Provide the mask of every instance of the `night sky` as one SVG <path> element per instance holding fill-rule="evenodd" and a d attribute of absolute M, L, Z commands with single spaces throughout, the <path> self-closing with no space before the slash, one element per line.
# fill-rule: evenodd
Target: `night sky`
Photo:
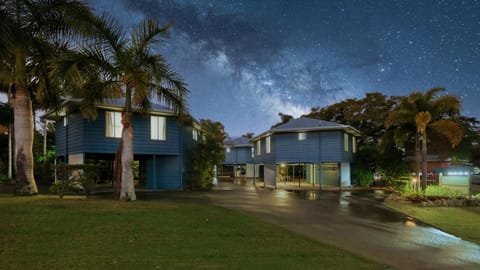
<path fill-rule="evenodd" d="M 329 1 L 234 0 L 228 1 L 147 0 L 95 1 L 88 2 L 99 13 L 106 11 L 128 27 L 145 17 L 158 19 L 160 23 L 173 23 L 170 37 L 160 51 L 172 66 L 187 81 L 190 92 L 188 99 L 190 111 L 197 119 L 206 118 L 222 122 L 230 135 L 236 136 L 251 132 L 258 134 L 280 120 L 278 113 L 290 114 L 296 117 L 309 112 L 312 107 L 321 107 L 350 98 L 362 98 L 367 92 L 381 92 L 387 95 L 406 95 L 414 91 L 424 91 L 433 87 L 446 87 L 448 93 L 458 95 L 463 100 L 463 114 L 480 119 L 480 0 L 425 1 L 412 0 L 398 1 L 361 0 L 355 1 Z"/>

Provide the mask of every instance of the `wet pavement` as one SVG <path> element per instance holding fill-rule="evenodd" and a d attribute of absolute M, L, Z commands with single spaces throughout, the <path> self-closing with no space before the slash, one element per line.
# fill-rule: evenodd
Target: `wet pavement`
<path fill-rule="evenodd" d="M 260 219 L 276 224 L 314 239 L 352 252 L 359 255 L 399 269 L 480 269 L 480 245 L 465 241 L 382 206 L 379 202 L 385 199 L 386 195 L 383 191 L 342 191 L 271 190 L 249 185 L 237 185 L 230 183 L 223 182 L 212 192 L 189 192 L 167 193 L 154 197 L 166 199 L 179 199 L 204 200 L 216 205 L 237 210 Z M 138 194 L 146 199 L 153 195 L 143 194 Z"/>

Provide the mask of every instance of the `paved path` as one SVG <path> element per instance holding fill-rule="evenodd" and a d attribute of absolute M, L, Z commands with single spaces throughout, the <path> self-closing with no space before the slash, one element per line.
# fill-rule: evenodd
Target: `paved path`
<path fill-rule="evenodd" d="M 480 246 L 470 242 L 465 241 L 383 207 L 379 202 L 385 198 L 381 191 L 358 194 L 347 192 L 331 192 L 270 190 L 251 186 L 241 186 L 222 182 L 216 191 L 192 195 L 201 197 L 216 205 L 238 210 L 253 216 L 279 225 L 322 242 L 330 244 L 362 256 L 373 259 L 383 264 L 392 266 L 397 269 L 480 269 Z"/>

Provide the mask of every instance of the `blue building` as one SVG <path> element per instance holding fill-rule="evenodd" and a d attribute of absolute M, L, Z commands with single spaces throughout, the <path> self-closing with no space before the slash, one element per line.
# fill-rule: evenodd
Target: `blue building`
<path fill-rule="evenodd" d="M 250 142 L 249 138 L 243 136 L 236 138 L 227 138 L 224 142 L 225 160 L 222 164 L 222 169 L 223 175 L 226 175 L 236 177 L 249 177 L 249 178 L 254 176 L 253 151 L 253 143 Z"/>
<path fill-rule="evenodd" d="M 134 164 L 135 178 L 148 189 L 152 190 L 159 189 L 182 189 L 185 185 L 190 151 L 194 151 L 195 143 L 199 137 L 199 124 L 194 120 L 178 121 L 177 117 L 172 111 L 165 107 L 154 103 L 150 115 L 133 114 L 134 144 Z M 97 117 L 93 121 L 83 118 L 79 108 L 79 100 L 66 100 L 60 114 L 48 114 L 44 118 L 56 119 L 56 155 L 58 161 L 71 164 L 102 163 L 107 169 L 103 178 L 112 179 L 113 173 L 113 163 L 120 140 L 122 128 L 121 121 L 121 113 L 124 103 L 124 99 L 106 99 L 101 103 L 97 104 Z"/>
<path fill-rule="evenodd" d="M 278 183 L 306 184 L 338 187 L 351 185 L 350 172 L 350 165 L 357 150 L 357 138 L 361 132 L 350 126 L 304 117 L 300 117 L 261 133 L 250 141 L 254 144 L 254 162 L 261 178 L 263 178 L 265 185 L 276 187 Z"/>

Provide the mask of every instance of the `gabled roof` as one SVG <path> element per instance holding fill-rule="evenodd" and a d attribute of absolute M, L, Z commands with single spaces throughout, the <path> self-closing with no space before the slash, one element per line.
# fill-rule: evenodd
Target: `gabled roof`
<path fill-rule="evenodd" d="M 224 145 L 227 147 L 233 146 L 234 147 L 249 146 L 253 146 L 253 144 L 251 143 L 249 138 L 242 136 L 241 137 L 231 138 L 229 137 L 225 139 Z"/>
<path fill-rule="evenodd" d="M 320 120 L 303 116 L 296 119 L 292 119 L 288 122 L 280 125 L 269 130 L 251 139 L 252 142 L 275 133 L 305 132 L 314 131 L 343 130 L 349 133 L 358 136 L 360 135 L 360 131 L 350 126 L 328 121 Z"/>

